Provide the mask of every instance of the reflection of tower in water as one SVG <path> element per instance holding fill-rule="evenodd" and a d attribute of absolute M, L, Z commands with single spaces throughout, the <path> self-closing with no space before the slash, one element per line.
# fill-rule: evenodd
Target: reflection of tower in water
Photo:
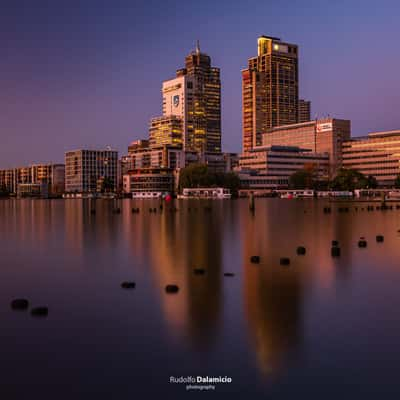
<path fill-rule="evenodd" d="M 303 289 L 300 272 L 292 268 L 282 268 L 276 262 L 281 254 L 277 244 L 273 242 L 277 226 L 281 226 L 277 220 L 281 217 L 268 208 L 258 213 L 257 218 L 251 218 L 245 206 L 240 213 L 243 250 L 244 308 L 248 323 L 250 338 L 250 342 L 254 345 L 258 366 L 263 374 L 269 374 L 281 368 L 297 350 L 301 342 Z M 262 264 L 256 266 L 250 265 L 249 260 L 253 254 L 261 255 Z"/>
<path fill-rule="evenodd" d="M 161 290 L 169 283 L 175 283 L 179 285 L 181 291 L 175 296 L 169 296 L 163 293 L 161 297 L 163 306 L 167 321 L 171 328 L 174 335 L 183 336 L 196 348 L 200 350 L 210 346 L 216 334 L 221 310 L 222 285 L 221 248 L 222 237 L 221 232 L 222 220 L 220 210 L 204 211 L 199 202 L 192 203 L 185 201 L 178 204 L 179 211 L 171 214 L 167 209 L 161 215 L 150 219 L 147 233 L 151 238 L 151 264 Z M 204 268 L 207 272 L 203 275 L 194 275 L 194 268 Z M 191 204 L 191 212 L 187 211 Z"/>

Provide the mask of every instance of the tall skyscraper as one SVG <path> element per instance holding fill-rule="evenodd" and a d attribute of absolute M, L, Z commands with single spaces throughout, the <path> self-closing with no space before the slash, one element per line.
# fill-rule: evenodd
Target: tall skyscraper
<path fill-rule="evenodd" d="M 299 123 L 306 122 L 310 121 L 311 117 L 311 103 L 312 102 L 301 99 L 299 99 L 298 108 L 298 121 Z"/>
<path fill-rule="evenodd" d="M 243 151 L 247 151 L 258 145 L 261 145 L 261 134 L 271 128 L 282 125 L 297 123 L 298 119 L 298 47 L 294 44 L 285 43 L 276 37 L 260 36 L 258 40 L 258 56 L 248 59 L 248 68 L 242 71 L 243 143 Z"/>
<path fill-rule="evenodd" d="M 185 60 L 185 68 L 178 69 L 176 73 L 176 78 L 163 82 L 163 116 L 174 115 L 182 117 L 183 133 L 183 145 L 184 149 L 189 151 L 210 152 L 221 152 L 221 92 L 220 69 L 211 66 L 211 58 L 206 54 L 201 52 L 198 43 L 196 50 L 187 56 Z"/>

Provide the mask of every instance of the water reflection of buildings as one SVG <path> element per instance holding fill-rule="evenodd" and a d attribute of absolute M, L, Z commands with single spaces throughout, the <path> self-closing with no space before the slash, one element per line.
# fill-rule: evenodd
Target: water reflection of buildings
<path fill-rule="evenodd" d="M 256 218 L 251 218 L 245 203 L 240 212 L 243 252 L 244 306 L 249 328 L 250 342 L 254 347 L 258 366 L 263 374 L 270 374 L 280 369 L 290 357 L 292 353 L 296 352 L 302 341 L 302 309 L 304 293 L 303 280 L 300 271 L 293 268 L 285 269 L 279 266 L 279 258 L 285 250 L 283 243 L 277 247 L 277 226 L 282 226 L 282 215 L 276 213 L 273 207 L 269 207 L 264 202 L 265 210 L 257 210 Z M 262 264 L 255 266 L 249 263 L 250 256 L 255 254 L 261 255 Z"/>
<path fill-rule="evenodd" d="M 132 253 L 137 254 L 148 252 L 147 256 L 142 254 L 143 259 L 147 259 L 153 272 L 156 281 L 155 285 L 160 295 L 160 301 L 168 323 L 174 336 L 180 339 L 185 338 L 194 347 L 199 350 L 210 347 L 215 339 L 219 323 L 222 305 L 222 279 L 221 254 L 222 230 L 223 226 L 222 217 L 222 210 L 207 212 L 196 202 L 183 201 L 176 204 L 179 212 L 170 212 L 167 207 L 162 213 L 151 214 L 145 211 L 135 217 L 135 226 L 131 225 L 130 234 L 138 238 L 139 243 L 132 243 Z M 164 290 L 165 284 L 173 283 L 179 285 L 180 291 L 177 296 L 165 295 Z M 206 275 L 197 275 L 193 273 L 194 268 L 206 268 Z"/>
<path fill-rule="evenodd" d="M 250 333 L 250 343 L 254 343 L 256 357 L 260 370 L 264 373 L 276 372 L 297 355 L 302 346 L 304 325 L 304 314 L 303 310 L 306 298 L 313 304 L 315 296 L 320 302 L 329 301 L 335 298 L 342 283 L 350 281 L 355 251 L 360 251 L 357 247 L 357 242 L 360 236 L 367 236 L 371 229 L 370 223 L 364 216 L 366 212 L 352 210 L 348 213 L 338 213 L 336 209 L 339 205 L 332 204 L 333 212 L 327 215 L 322 213 L 322 204 L 318 202 L 285 202 L 281 200 L 261 200 L 256 203 L 256 215 L 252 218 L 245 202 L 241 210 L 240 215 L 243 249 L 244 305 Z M 331 240 L 338 240 L 341 248 L 341 258 L 332 258 L 330 252 Z M 283 268 L 278 264 L 281 256 L 289 256 L 293 262 L 289 268 Z M 308 256 L 302 257 L 296 256 L 296 248 L 299 244 L 306 246 Z M 260 254 L 262 263 L 257 266 L 249 264 L 250 255 Z M 368 237 L 375 239 L 376 231 Z"/>
<path fill-rule="evenodd" d="M 117 233 L 120 218 L 116 218 L 112 213 L 113 203 L 108 200 L 96 200 L 96 215 L 90 215 L 91 206 L 88 200 L 82 200 L 72 199 L 63 201 L 64 207 L 65 231 L 65 247 L 70 251 L 69 256 L 83 262 L 86 260 L 88 266 L 93 265 L 95 262 L 108 260 L 110 266 L 115 262 L 118 255 L 118 249 L 119 237 Z"/>

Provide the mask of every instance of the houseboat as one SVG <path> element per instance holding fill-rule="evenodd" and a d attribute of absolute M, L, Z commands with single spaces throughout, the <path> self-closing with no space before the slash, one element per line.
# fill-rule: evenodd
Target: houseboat
<path fill-rule="evenodd" d="M 181 195 L 178 195 L 178 198 L 185 199 L 193 198 L 198 199 L 231 199 L 231 194 L 229 189 L 221 188 L 184 188 Z"/>

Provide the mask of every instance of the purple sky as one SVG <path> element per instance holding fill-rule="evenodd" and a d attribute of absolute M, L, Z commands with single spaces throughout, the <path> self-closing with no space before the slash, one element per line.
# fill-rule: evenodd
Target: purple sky
<path fill-rule="evenodd" d="M 246 67 L 248 57 L 256 55 L 257 37 L 262 34 L 276 36 L 300 46 L 300 96 L 312 100 L 312 116 L 329 115 L 352 120 L 352 135 L 363 135 L 371 131 L 400 129 L 400 73 L 399 26 L 400 4 L 397 0 L 365 1 L 252 1 L 142 1 L 122 0 L 106 1 L 96 0 L 42 1 L 3 0 L 0 18 L 0 46 L 2 53 L 0 65 L 0 168 L 16 166 L 36 162 L 63 161 L 65 151 L 83 147 L 98 148 L 109 145 L 125 154 L 130 141 L 148 136 L 147 127 L 149 118 L 161 114 L 161 81 L 174 76 L 175 70 L 183 65 L 185 55 L 193 49 L 196 39 L 200 39 L 201 49 L 212 57 L 213 65 L 221 67 L 223 127 L 223 150 L 241 151 L 241 69 Z"/>

